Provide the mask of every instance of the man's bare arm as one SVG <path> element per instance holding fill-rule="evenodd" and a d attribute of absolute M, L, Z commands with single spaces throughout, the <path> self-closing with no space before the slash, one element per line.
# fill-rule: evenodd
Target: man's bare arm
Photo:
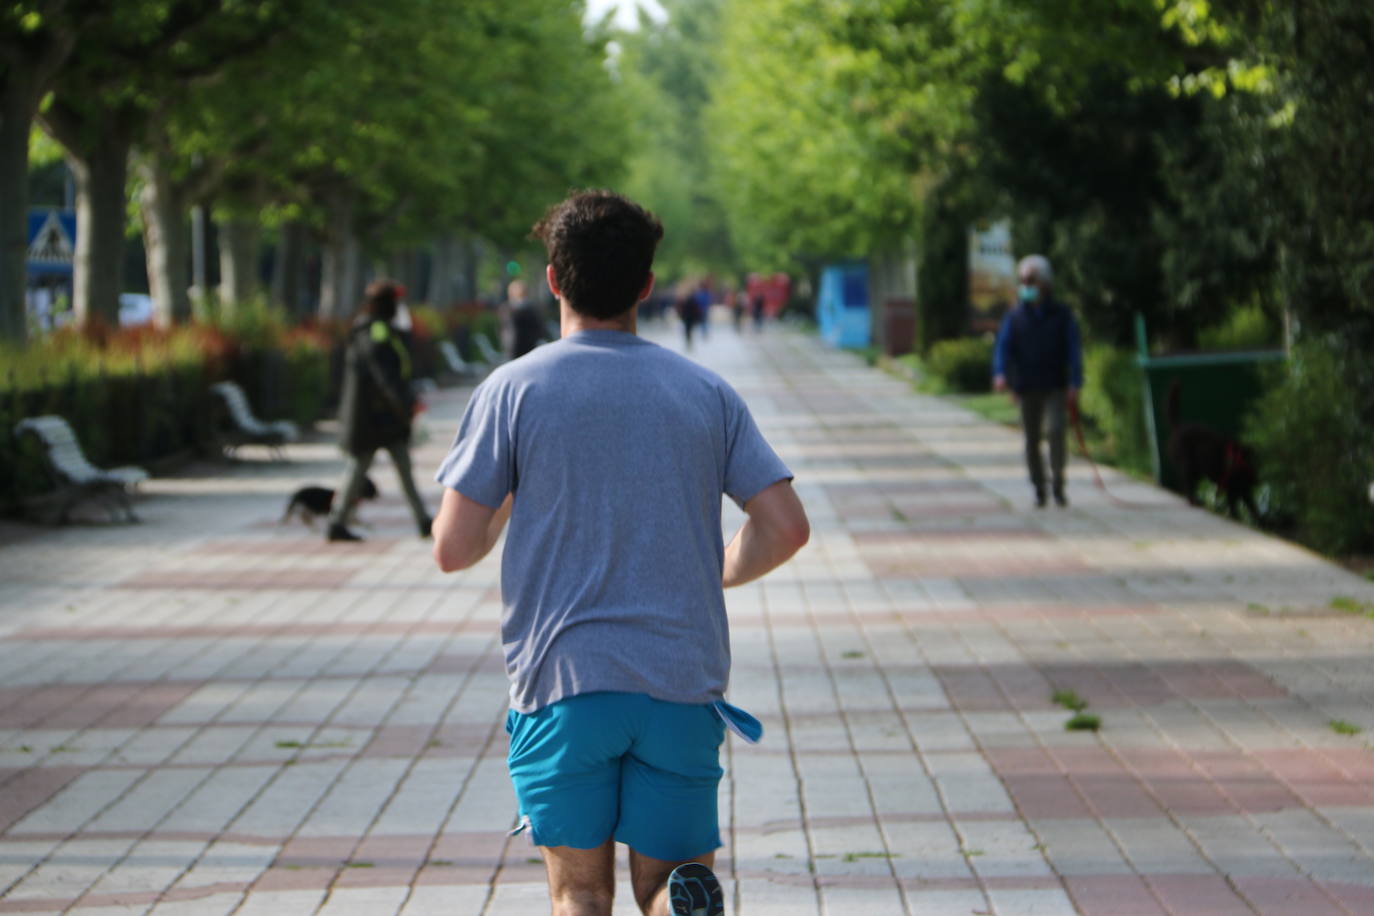
<path fill-rule="evenodd" d="M 432 532 L 434 539 L 433 555 L 442 572 L 452 572 L 470 567 L 485 557 L 499 539 L 511 512 L 512 498 L 509 494 L 498 509 L 493 509 L 475 501 L 452 489 L 445 489 L 440 509 L 434 521 Z"/>
<path fill-rule="evenodd" d="M 795 555 L 809 541 L 810 527 L 805 511 L 790 482 L 784 480 L 771 485 L 743 506 L 748 518 L 725 549 L 722 585 L 727 588 L 747 583 L 763 576 Z"/>

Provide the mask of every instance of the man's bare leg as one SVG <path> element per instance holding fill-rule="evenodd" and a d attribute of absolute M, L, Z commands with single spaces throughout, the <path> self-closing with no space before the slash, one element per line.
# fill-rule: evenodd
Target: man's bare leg
<path fill-rule="evenodd" d="M 669 916 L 667 881 L 670 874 L 677 867 L 691 860 L 713 868 L 715 851 L 690 860 L 672 861 L 659 860 L 639 853 L 631 848 L 630 853 L 631 881 L 636 902 L 645 916 Z"/>
<path fill-rule="evenodd" d="M 608 839 L 602 846 L 592 849 L 578 849 L 566 846 L 539 848 L 547 869 L 553 916 L 611 916 L 614 893 L 614 840 Z"/>

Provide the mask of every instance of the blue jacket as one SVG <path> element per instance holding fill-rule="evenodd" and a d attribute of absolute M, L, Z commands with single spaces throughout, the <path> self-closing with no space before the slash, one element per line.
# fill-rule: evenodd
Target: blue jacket
<path fill-rule="evenodd" d="M 999 331 L 993 356 L 993 376 L 1004 375 L 1011 389 L 1017 393 L 1061 390 L 1069 387 L 1082 388 L 1082 361 L 1080 331 L 1076 320 L 1071 311 L 1051 296 L 1039 305 L 1018 304 L 1005 318 Z"/>

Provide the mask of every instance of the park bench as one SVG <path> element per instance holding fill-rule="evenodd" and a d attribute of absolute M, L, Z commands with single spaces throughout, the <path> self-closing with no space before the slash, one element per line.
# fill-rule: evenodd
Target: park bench
<path fill-rule="evenodd" d="M 504 362 L 506 358 L 494 348 L 485 334 L 477 333 L 473 338 L 479 354 L 489 367 L 494 368 Z"/>
<path fill-rule="evenodd" d="M 226 408 L 231 428 L 227 430 L 220 429 L 220 446 L 225 455 L 232 457 L 236 449 L 245 444 L 257 444 L 267 446 L 275 458 L 284 460 L 285 456 L 282 448 L 286 443 L 296 441 L 299 437 L 299 429 L 293 422 L 281 420 L 264 422 L 255 416 L 241 387 L 232 381 L 225 381 L 211 385 L 211 390 L 221 398 Z"/>
<path fill-rule="evenodd" d="M 464 359 L 458 348 L 451 340 L 440 340 L 438 346 L 439 351 L 449 370 L 455 374 L 465 377 L 480 375 L 482 371 L 482 367 L 476 363 Z"/>
<path fill-rule="evenodd" d="M 67 521 L 71 509 L 81 500 L 88 497 L 108 499 L 131 522 L 139 521 L 132 508 L 131 491 L 150 475 L 140 467 L 130 466 L 107 469 L 97 468 L 87 459 L 69 423 L 61 416 L 48 415 L 22 419 L 15 427 L 16 437 L 27 433 L 34 436 L 42 446 L 45 465 L 56 487 L 55 492 L 32 498 L 30 502 L 35 507 L 43 502 L 52 501 L 57 503 L 57 522 L 63 523 Z"/>

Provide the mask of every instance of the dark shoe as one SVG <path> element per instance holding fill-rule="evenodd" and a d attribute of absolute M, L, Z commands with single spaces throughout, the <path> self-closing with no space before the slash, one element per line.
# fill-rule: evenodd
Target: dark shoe
<path fill-rule="evenodd" d="M 431 537 L 432 533 L 432 527 L 433 519 L 428 517 L 418 526 L 419 536 L 423 539 L 427 539 Z"/>
<path fill-rule="evenodd" d="M 330 523 L 326 536 L 327 541 L 334 542 L 353 542 L 362 541 L 363 538 L 352 532 L 342 524 L 336 523 Z"/>
<path fill-rule="evenodd" d="M 1046 493 L 1042 490 L 1036 490 L 1034 498 L 1034 505 L 1036 509 L 1045 508 L 1046 504 Z"/>
<path fill-rule="evenodd" d="M 669 902 L 671 916 L 724 916 L 723 892 L 718 880 L 710 868 L 699 863 L 686 863 L 673 870 L 668 879 Z"/>
<path fill-rule="evenodd" d="M 1068 502 L 1063 488 L 1055 488 L 1053 495 L 1056 505 L 1060 508 L 1067 508 Z"/>

